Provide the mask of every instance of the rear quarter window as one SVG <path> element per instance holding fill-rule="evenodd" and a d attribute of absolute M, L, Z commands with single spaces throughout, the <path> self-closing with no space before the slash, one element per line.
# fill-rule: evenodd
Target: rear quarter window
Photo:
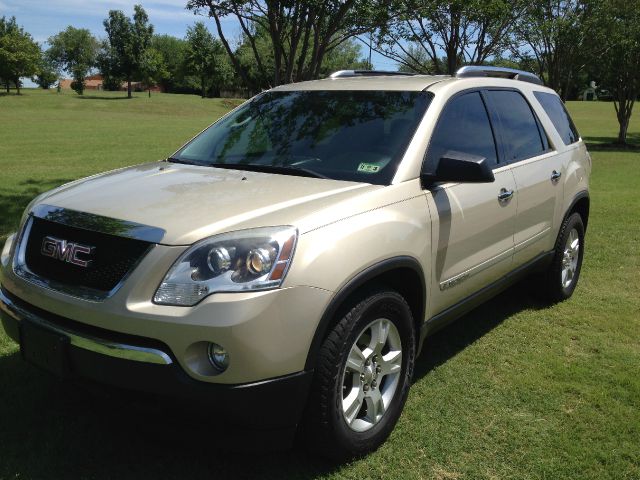
<path fill-rule="evenodd" d="M 558 96 L 554 94 L 536 91 L 534 95 L 549 117 L 555 128 L 561 137 L 565 145 L 569 145 L 578 141 L 580 137 L 578 132 L 569 114 L 561 100 Z"/>

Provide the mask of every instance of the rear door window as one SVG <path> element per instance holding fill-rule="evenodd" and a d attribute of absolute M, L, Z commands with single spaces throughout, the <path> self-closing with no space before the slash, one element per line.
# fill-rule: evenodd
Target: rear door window
<path fill-rule="evenodd" d="M 544 134 L 530 106 L 522 94 L 516 91 L 508 90 L 490 90 L 486 93 L 499 124 L 500 136 L 503 144 L 505 159 L 507 163 L 523 160 L 543 154 L 547 151 L 546 133 Z"/>
<path fill-rule="evenodd" d="M 486 158 L 490 166 L 494 167 L 497 162 L 496 146 L 486 107 L 479 92 L 471 92 L 455 97 L 445 106 L 432 136 L 428 151 L 424 169 L 424 173 L 434 173 L 439 159 L 448 151 L 455 151 L 480 156 Z"/>
<path fill-rule="evenodd" d="M 543 108 L 561 137 L 565 145 L 569 145 L 578 141 L 580 137 L 578 132 L 569 114 L 560 98 L 554 94 L 536 91 L 534 95 Z"/>

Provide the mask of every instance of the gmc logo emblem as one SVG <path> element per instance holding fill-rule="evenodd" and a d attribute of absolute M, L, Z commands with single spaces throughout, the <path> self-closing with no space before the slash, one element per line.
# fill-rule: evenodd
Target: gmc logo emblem
<path fill-rule="evenodd" d="M 92 247 L 75 243 L 49 236 L 48 236 L 43 239 L 41 250 L 41 255 L 85 268 L 86 268 L 91 264 L 92 260 L 83 259 L 78 256 L 81 255 L 92 255 L 95 247 Z"/>

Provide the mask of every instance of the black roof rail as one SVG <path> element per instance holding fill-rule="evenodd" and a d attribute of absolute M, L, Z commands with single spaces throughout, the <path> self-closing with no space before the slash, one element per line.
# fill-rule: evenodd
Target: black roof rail
<path fill-rule="evenodd" d="M 543 83 L 537 75 L 529 72 L 508 68 L 488 66 L 464 66 L 457 71 L 455 76 L 458 78 L 475 77 L 494 77 L 511 79 L 523 81 L 539 85 L 543 85 Z"/>
<path fill-rule="evenodd" d="M 338 78 L 352 77 L 363 76 L 410 76 L 417 75 L 412 73 L 406 72 L 393 71 L 371 70 L 340 70 L 333 73 L 328 77 L 333 79 Z"/>

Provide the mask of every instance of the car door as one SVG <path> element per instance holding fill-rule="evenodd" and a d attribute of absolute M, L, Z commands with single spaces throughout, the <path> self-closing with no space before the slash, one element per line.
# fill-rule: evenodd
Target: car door
<path fill-rule="evenodd" d="M 551 148 L 545 131 L 531 106 L 523 94 L 516 90 L 499 89 L 486 91 L 490 113 L 493 117 L 504 152 L 505 161 L 510 164 L 515 179 L 518 195 L 514 240 L 514 267 L 520 266 L 550 249 L 553 222 L 562 207 L 563 183 L 559 181 L 564 169 L 563 163 L 557 152 Z"/>
<path fill-rule="evenodd" d="M 424 173 L 433 173 L 439 159 L 446 152 L 451 150 L 485 157 L 493 168 L 495 183 L 445 183 L 429 186 L 427 198 L 432 216 L 432 289 L 430 301 L 431 313 L 436 314 L 498 279 L 510 270 L 512 261 L 516 208 L 516 187 L 511 167 L 500 165 L 495 136 L 481 91 L 467 91 L 452 98 L 444 107 L 431 138 L 423 168 Z"/>

